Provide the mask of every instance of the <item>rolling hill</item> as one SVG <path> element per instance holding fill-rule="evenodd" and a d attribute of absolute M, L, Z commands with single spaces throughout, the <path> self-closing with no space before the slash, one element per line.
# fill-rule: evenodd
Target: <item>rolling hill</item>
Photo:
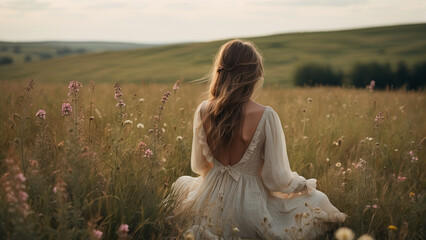
<path fill-rule="evenodd" d="M 402 25 L 324 32 L 313 32 L 278 34 L 269 36 L 246 38 L 255 43 L 262 53 L 265 59 L 265 84 L 278 84 L 291 86 L 294 70 L 301 64 L 308 62 L 317 62 L 331 65 L 335 68 L 347 73 L 354 63 L 375 61 L 388 62 L 394 65 L 398 62 L 403 60 L 409 65 L 426 60 L 426 23 L 418 24 Z M 178 79 L 189 81 L 202 77 L 210 70 L 213 58 L 220 45 L 228 40 L 219 41 L 178 44 L 137 49 L 85 54 L 27 63 L 0 66 L 0 80 L 19 81 L 26 80 L 31 77 L 43 82 L 67 82 L 71 80 L 86 82 L 93 80 L 97 82 L 147 82 L 170 83 Z"/>
<path fill-rule="evenodd" d="M 35 61 L 67 56 L 97 52 L 112 51 L 134 49 L 157 46 L 153 44 L 120 43 L 122 42 L 83 42 L 53 41 L 31 42 L 4 42 L 0 41 L 0 58 L 5 57 L 9 57 L 13 59 L 13 63 L 18 63 Z"/>

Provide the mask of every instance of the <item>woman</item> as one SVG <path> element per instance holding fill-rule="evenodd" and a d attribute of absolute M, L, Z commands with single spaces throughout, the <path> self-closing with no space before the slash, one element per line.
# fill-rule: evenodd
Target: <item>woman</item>
<path fill-rule="evenodd" d="M 171 186 L 176 197 L 175 215 L 192 213 L 194 216 L 186 233 L 194 236 L 198 239 L 229 239 L 237 236 L 242 238 L 295 239 L 311 239 L 324 232 L 330 222 L 342 222 L 347 217 L 332 205 L 325 194 L 316 190 L 316 180 L 305 178 L 291 171 L 287 155 L 285 139 L 280 120 L 276 112 L 272 108 L 258 104 L 251 99 L 256 87 L 263 83 L 263 70 L 262 57 L 251 43 L 238 40 L 233 40 L 223 45 L 217 54 L 211 76 L 210 99 L 201 103 L 196 110 L 194 120 L 194 130 L 191 160 L 191 168 L 199 177 L 182 176 Z"/>

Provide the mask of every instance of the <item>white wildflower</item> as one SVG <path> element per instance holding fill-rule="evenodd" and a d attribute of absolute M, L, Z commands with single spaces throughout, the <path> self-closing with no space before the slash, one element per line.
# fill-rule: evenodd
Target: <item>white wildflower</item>
<path fill-rule="evenodd" d="M 337 240 L 353 240 L 355 236 L 355 235 L 351 229 L 345 227 L 341 227 L 335 232 L 335 236 Z"/>
<path fill-rule="evenodd" d="M 137 128 L 144 128 L 144 124 L 140 123 L 138 123 L 137 126 Z"/>

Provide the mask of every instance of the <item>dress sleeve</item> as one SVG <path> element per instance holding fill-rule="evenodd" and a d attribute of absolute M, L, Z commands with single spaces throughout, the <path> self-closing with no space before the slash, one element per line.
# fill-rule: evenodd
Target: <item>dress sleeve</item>
<path fill-rule="evenodd" d="M 193 137 L 191 157 L 191 168 L 193 172 L 202 176 L 205 176 L 212 166 L 211 162 L 208 161 L 206 155 L 208 155 L 202 152 L 208 150 L 206 139 L 203 127 L 200 114 L 201 108 L 204 102 L 198 106 L 194 116 L 193 127 Z"/>
<path fill-rule="evenodd" d="M 265 142 L 264 165 L 262 171 L 262 178 L 265 185 L 270 191 L 275 192 L 289 193 L 305 191 L 310 195 L 316 188 L 316 179 L 311 179 L 307 180 L 295 172 L 291 171 L 287 154 L 285 137 L 280 120 L 276 112 L 271 108 L 265 123 L 265 134 L 266 138 Z"/>

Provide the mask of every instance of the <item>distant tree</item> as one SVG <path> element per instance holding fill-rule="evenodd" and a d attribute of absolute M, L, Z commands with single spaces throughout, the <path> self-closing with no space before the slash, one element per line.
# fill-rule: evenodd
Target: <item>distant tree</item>
<path fill-rule="evenodd" d="M 41 60 L 42 59 L 43 60 L 52 58 L 52 55 L 48 53 L 38 53 L 38 54 Z"/>
<path fill-rule="evenodd" d="M 423 62 L 415 64 L 413 71 L 412 76 L 409 80 L 407 85 L 407 89 L 409 90 L 413 90 L 424 89 L 426 85 L 426 61 L 424 62 Z"/>
<path fill-rule="evenodd" d="M 58 49 L 57 50 L 57 55 L 67 55 L 72 53 L 72 50 L 70 48 L 66 47 Z"/>
<path fill-rule="evenodd" d="M 387 87 L 391 88 L 395 88 L 395 76 L 392 71 L 389 63 L 381 64 L 377 62 L 373 62 L 369 63 L 361 63 L 355 64 L 350 74 L 351 84 L 356 87 L 363 88 L 370 84 L 373 79 L 375 82 L 375 88 L 382 89 Z"/>
<path fill-rule="evenodd" d="M 298 86 L 316 86 L 320 85 L 329 86 L 341 86 L 343 79 L 341 72 L 334 72 L 330 65 L 325 65 L 314 63 L 309 63 L 303 65 L 296 69 L 294 77 L 295 85 Z"/>
<path fill-rule="evenodd" d="M 17 54 L 21 53 L 21 47 L 19 45 L 15 45 L 13 48 L 13 52 Z"/>
<path fill-rule="evenodd" d="M 86 49 L 82 48 L 78 48 L 80 49 L 77 49 L 73 52 L 80 54 L 86 53 Z"/>
<path fill-rule="evenodd" d="M 24 60 L 26 61 L 24 62 L 31 62 L 32 60 L 32 58 L 30 54 L 28 54 L 26 55 Z"/>
<path fill-rule="evenodd" d="M 405 62 L 404 61 L 400 61 L 397 66 L 397 68 L 395 73 L 394 82 L 393 84 L 395 88 L 399 88 L 403 86 L 405 84 L 410 81 L 410 73 L 408 68 Z"/>
<path fill-rule="evenodd" d="M 3 46 L 2 48 L 1 46 L 1 51 L 4 52 L 8 51 L 8 47 L 7 46 Z"/>
<path fill-rule="evenodd" d="M 13 62 L 13 58 L 9 57 L 0 57 L 0 65 L 5 65 L 14 63 Z"/>

